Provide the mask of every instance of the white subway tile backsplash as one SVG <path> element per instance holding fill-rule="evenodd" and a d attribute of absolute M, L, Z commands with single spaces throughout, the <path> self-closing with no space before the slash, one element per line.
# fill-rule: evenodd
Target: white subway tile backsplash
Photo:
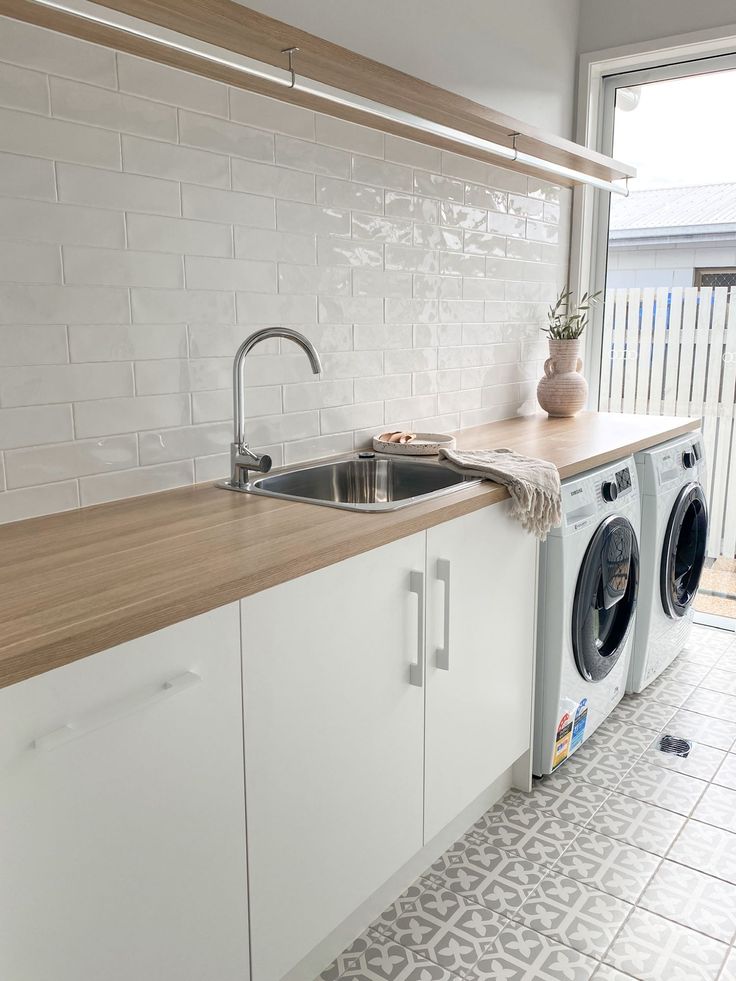
<path fill-rule="evenodd" d="M 177 117 L 175 108 L 106 89 L 65 79 L 50 78 L 51 112 L 56 117 L 112 130 L 173 141 L 177 140 Z"/>
<path fill-rule="evenodd" d="M 18 20 L 2 17 L 0 21 L 0 60 L 38 70 L 48 74 L 68 77 L 111 88 L 116 86 L 115 54 L 112 50 L 85 42 L 62 34 L 43 30 Z"/>
<path fill-rule="evenodd" d="M 0 409 L 0 450 L 4 450 L 72 440 L 74 436 L 71 405 L 43 405 Z"/>
<path fill-rule="evenodd" d="M 280 165 L 314 174 L 342 178 L 348 178 L 350 174 L 350 156 L 345 151 L 315 143 L 276 134 L 275 139 L 275 162 Z"/>
<path fill-rule="evenodd" d="M 138 448 L 135 434 L 104 439 L 74 441 L 8 451 L 5 455 L 7 485 L 9 489 L 51 483 L 91 474 L 104 473 L 134 467 L 138 464 Z"/>
<path fill-rule="evenodd" d="M 384 152 L 384 136 L 382 132 L 339 118 L 317 113 L 316 118 L 316 141 L 324 145 L 336 147 L 362 154 L 379 158 L 383 158 Z"/>
<path fill-rule="evenodd" d="M 223 84 L 191 73 L 119 52 L 117 56 L 117 66 L 120 91 L 140 96 L 146 99 L 217 116 L 227 117 L 228 111 L 227 87 Z"/>
<path fill-rule="evenodd" d="M 318 204 L 344 209 L 350 209 L 381 214 L 383 211 L 383 192 L 380 188 L 354 182 L 325 177 L 318 177 L 316 183 L 316 200 Z"/>
<path fill-rule="evenodd" d="M 68 361 L 66 326 L 58 325 L 31 325 L 0 326 L 0 366 L 20 366 L 38 364 L 62 364 Z"/>
<path fill-rule="evenodd" d="M 123 323 L 129 321 L 128 295 L 125 289 L 115 288 L 68 286 L 38 284 L 0 284 L 0 324 L 16 324 L 20 323 L 37 324 L 80 323 Z"/>
<path fill-rule="evenodd" d="M 49 99 L 47 77 L 42 74 L 0 62 L 0 96 L 4 105 L 9 108 L 17 109 L 49 115 Z"/>
<path fill-rule="evenodd" d="M 157 492 L 192 483 L 194 478 L 194 468 L 193 461 L 187 460 L 107 474 L 83 477 L 79 481 L 81 503 L 84 507 L 124 498 L 139 496 Z"/>
<path fill-rule="evenodd" d="M 303 234 L 330 235 L 347 236 L 350 232 L 350 212 L 341 209 L 324 207 L 279 200 L 277 204 L 277 226 L 279 230 Z"/>
<path fill-rule="evenodd" d="M 0 150 L 8 152 L 115 169 L 120 169 L 120 138 L 119 134 L 87 126 L 34 114 L 0 108 Z"/>
<path fill-rule="evenodd" d="M 235 252 L 236 257 L 300 264 L 314 264 L 316 260 L 316 243 L 313 235 L 247 228 L 236 226 L 234 230 Z"/>
<path fill-rule="evenodd" d="M 128 247 L 142 251 L 155 251 L 169 253 L 229 257 L 233 254 L 232 231 L 228 226 L 204 221 L 162 217 L 154 215 L 128 214 L 126 220 Z M 2 205 L 0 201 L 0 216 L 2 213 Z"/>
<path fill-rule="evenodd" d="M 0 189 L 4 195 L 16 197 L 27 197 L 53 201 L 56 197 L 54 161 L 0 152 Z"/>
<path fill-rule="evenodd" d="M 230 101 L 230 116 L 232 120 L 265 130 L 281 133 L 308 140 L 314 140 L 314 113 L 309 110 L 255 93 L 234 87 L 229 89 Z"/>
<path fill-rule="evenodd" d="M 545 308 L 564 279 L 571 196 L 544 182 L 418 143 L 33 27 L 0 20 L 0 521 L 226 476 L 232 411 L 231 358 L 247 334 L 266 324 L 294 326 L 312 340 L 322 355 L 324 371 L 316 379 L 303 352 L 278 339 L 259 345 L 246 364 L 248 432 L 252 444 L 271 453 L 277 466 L 369 446 L 374 433 L 390 424 L 439 432 L 530 410 L 542 347 L 538 330 Z"/>
<path fill-rule="evenodd" d="M 122 156 L 123 170 L 132 173 L 162 178 L 168 180 L 192 182 L 215 187 L 228 187 L 230 180 L 229 158 L 225 155 L 134 136 L 122 135 Z"/>
<path fill-rule="evenodd" d="M 234 296 L 230 293 L 210 290 L 132 288 L 130 292 L 133 322 L 141 324 L 176 323 L 200 323 L 212 321 L 231 324 L 235 322 Z"/>
<path fill-rule="evenodd" d="M 346 294 L 350 292 L 350 270 L 343 266 L 335 266 L 293 265 L 283 263 L 279 264 L 278 282 L 278 291 L 282 294 L 309 294 L 313 293 Z"/>
<path fill-rule="evenodd" d="M 62 248 L 64 267 L 64 279 L 66 284 L 87 285 L 179 287 L 184 285 L 182 261 L 179 256 L 161 253 L 68 246 Z"/>
<path fill-rule="evenodd" d="M 237 123 L 202 114 L 180 109 L 179 114 L 179 139 L 182 144 L 239 157 L 265 162 L 272 162 L 274 158 L 274 138 L 272 134 Z"/>
<path fill-rule="evenodd" d="M 342 297 L 320 296 L 319 301 L 319 323 L 356 324 L 375 323 L 383 321 L 383 300 L 376 297 Z"/>
<path fill-rule="evenodd" d="M 69 349 L 71 362 L 111 362 L 118 361 L 129 362 L 141 359 L 185 358 L 187 354 L 187 330 L 184 324 L 158 324 L 153 325 L 73 325 L 69 327 Z"/>
<path fill-rule="evenodd" d="M 370 245 L 335 239 L 319 238 L 317 245 L 317 256 L 319 265 L 367 267 L 379 268 L 383 266 L 384 258 L 383 245 Z"/>
<path fill-rule="evenodd" d="M 74 403 L 75 430 L 78 438 L 88 438 L 135 432 L 162 427 L 175 427 L 190 423 L 190 405 L 188 396 L 183 394 L 108 398 Z"/>
<path fill-rule="evenodd" d="M 274 201 L 268 197 L 223 189 L 208 188 L 195 185 L 184 184 L 181 189 L 181 203 L 183 217 L 239 224 L 257 228 L 275 229 L 275 214 Z"/>
<path fill-rule="evenodd" d="M 180 215 L 180 197 L 179 186 L 176 182 L 130 174 L 65 164 L 57 164 L 57 181 L 60 202 L 125 211 L 137 211 L 170 216 Z"/>
<path fill-rule="evenodd" d="M 219 258 L 195 256 L 185 256 L 186 284 L 189 290 L 221 290 L 226 291 L 243 290 L 257 292 L 275 292 L 277 287 L 276 266 L 274 262 L 261 262 L 242 259 Z"/>
<path fill-rule="evenodd" d="M 390 134 L 385 134 L 385 160 L 425 170 L 439 172 L 441 168 L 441 151 L 436 148 Z"/>
<path fill-rule="evenodd" d="M 354 154 L 351 159 L 351 172 L 353 180 L 372 185 L 402 191 L 412 191 L 412 168 L 397 164 L 383 161 L 366 156 Z"/>
<path fill-rule="evenodd" d="M 38 365 L 26 367 L 12 367 L 0 369 L 0 403 L 4 407 L 43 405 L 76 401 L 111 398 L 133 394 L 133 379 L 131 366 L 127 364 L 97 364 Z"/>
<path fill-rule="evenodd" d="M 282 199 L 311 203 L 315 202 L 315 180 L 313 175 L 270 164 L 265 164 L 239 159 L 232 159 L 232 185 L 234 189 L 240 189 Z"/>
<path fill-rule="evenodd" d="M 28 282 L 43 283 L 61 283 L 61 255 L 58 246 L 43 244 L 30 244 L 17 242 L 9 243 L 0 242 L 0 281 L 12 283 Z"/>

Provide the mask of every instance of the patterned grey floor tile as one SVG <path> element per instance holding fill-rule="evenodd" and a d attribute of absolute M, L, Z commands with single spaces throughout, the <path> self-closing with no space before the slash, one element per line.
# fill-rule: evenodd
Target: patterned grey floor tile
<path fill-rule="evenodd" d="M 715 748 L 728 751 L 733 745 L 736 738 L 736 723 L 712 718 L 702 714 L 684 710 L 680 710 L 676 713 L 665 727 L 663 731 L 669 734 L 690 739 Z"/>
<path fill-rule="evenodd" d="M 636 908 L 619 933 L 605 957 L 606 962 L 631 975 L 639 981 L 716 981 L 729 947 L 720 942 L 642 909 Z"/>
<path fill-rule="evenodd" d="M 719 981 L 736 981 L 736 949 L 731 948 L 721 973 L 719 976 Z"/>
<path fill-rule="evenodd" d="M 664 861 L 655 874 L 639 902 L 641 907 L 719 940 L 730 944 L 736 930 L 736 886 L 670 861 Z"/>
<path fill-rule="evenodd" d="M 726 755 L 724 751 L 694 741 L 687 757 L 682 757 L 672 753 L 662 752 L 659 748 L 659 738 L 658 736 L 642 758 L 642 762 L 647 762 L 671 770 L 706 781 L 712 779 Z"/>
<path fill-rule="evenodd" d="M 531 896 L 519 909 L 513 918 L 529 927 L 585 954 L 600 960 L 632 908 L 628 903 L 597 890 L 583 883 L 552 872 L 540 884 Z"/>
<path fill-rule="evenodd" d="M 736 695 L 736 661 L 733 663 L 735 670 L 730 670 L 724 669 L 719 666 L 712 669 L 704 680 L 700 683 L 700 687 L 722 693 L 732 695 Z"/>
<path fill-rule="evenodd" d="M 481 817 L 468 833 L 468 837 L 473 838 L 481 843 L 494 845 L 514 856 L 542 865 L 551 866 L 579 832 L 581 826 L 553 817 L 549 817 L 543 812 L 528 805 L 504 804 L 499 808 L 493 808 Z"/>
<path fill-rule="evenodd" d="M 324 981 L 347 981 L 351 979 L 358 981 L 456 981 L 455 977 L 437 964 L 422 958 L 400 945 L 380 937 L 371 931 L 367 931 L 339 956 L 319 977 Z"/>
<path fill-rule="evenodd" d="M 695 624 L 692 629 L 684 649 L 690 652 L 701 650 L 722 653 L 728 649 L 734 642 L 734 632 Z"/>
<path fill-rule="evenodd" d="M 699 688 L 688 698 L 684 705 L 686 710 L 730 722 L 736 722 L 736 696 L 721 693 Z"/>
<path fill-rule="evenodd" d="M 606 964 L 600 964 L 596 972 L 594 973 L 592 981 L 636 981 L 629 975 L 625 974 Z"/>
<path fill-rule="evenodd" d="M 593 745 L 584 744 L 555 771 L 577 780 L 581 780 L 610 790 L 614 790 L 631 768 L 638 754 L 632 758 L 629 754 L 610 752 Z"/>
<path fill-rule="evenodd" d="M 478 842 L 467 837 L 457 842 L 440 857 L 422 877 L 426 884 L 436 889 L 445 889 L 500 914 L 510 915 L 524 902 L 546 875 L 548 869 L 516 857 L 492 845 Z"/>
<path fill-rule="evenodd" d="M 691 819 L 686 824 L 667 855 L 668 859 L 736 884 L 736 834 Z"/>
<path fill-rule="evenodd" d="M 554 868 L 555 872 L 577 880 L 608 894 L 631 903 L 635 903 L 660 864 L 660 857 L 587 829 L 582 831 L 561 856 Z"/>
<path fill-rule="evenodd" d="M 671 811 L 614 792 L 596 813 L 589 823 L 590 828 L 600 833 L 659 856 L 664 856 L 685 824 L 686 818 Z"/>
<path fill-rule="evenodd" d="M 707 786 L 704 782 L 646 762 L 637 763 L 628 775 L 621 783 L 618 789 L 620 793 L 686 816 L 691 813 Z"/>
<path fill-rule="evenodd" d="M 642 754 L 657 736 L 653 730 L 620 720 L 613 720 L 609 718 L 599 726 L 586 743 L 588 747 L 592 746 L 604 752 L 613 752 L 623 756 L 631 754 Z"/>
<path fill-rule="evenodd" d="M 714 784 L 736 790 L 736 754 L 728 753 L 725 757 L 719 769 L 713 779 Z"/>
<path fill-rule="evenodd" d="M 642 694 L 646 698 L 673 706 L 677 708 L 681 707 L 687 699 L 691 697 L 695 690 L 695 686 L 677 681 L 672 681 L 660 676 L 648 686 Z"/>
<path fill-rule="evenodd" d="M 706 790 L 691 816 L 696 820 L 736 833 L 736 791 L 720 786 L 710 785 Z"/>
<path fill-rule="evenodd" d="M 560 944 L 530 929 L 515 923 L 509 923 L 501 932 L 494 943 L 482 957 L 473 974 L 474 981 L 590 981 L 598 965 L 596 961 L 575 950 Z"/>
<path fill-rule="evenodd" d="M 623 698 L 609 716 L 609 721 L 620 721 L 659 731 L 669 722 L 677 710 L 672 706 L 649 699 L 636 694 L 629 694 Z"/>
<path fill-rule="evenodd" d="M 678 657 L 661 675 L 669 680 L 697 686 L 701 684 L 711 669 L 710 665 L 682 659 Z"/>
<path fill-rule="evenodd" d="M 474 966 L 505 923 L 506 919 L 484 907 L 470 902 L 449 890 L 437 889 L 420 882 L 411 886 L 375 920 L 371 927 L 372 931 L 388 940 L 396 941 L 420 956 L 436 963 L 451 972 L 459 974 Z"/>
<path fill-rule="evenodd" d="M 575 824 L 584 825 L 607 798 L 610 792 L 605 789 L 576 779 L 559 770 L 554 774 L 534 781 L 532 792 L 527 794 L 520 791 L 512 792 L 516 800 L 544 810 L 547 814 Z"/>

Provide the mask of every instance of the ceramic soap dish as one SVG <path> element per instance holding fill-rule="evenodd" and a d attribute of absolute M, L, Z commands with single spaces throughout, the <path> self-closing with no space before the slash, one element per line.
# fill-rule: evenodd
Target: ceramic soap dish
<path fill-rule="evenodd" d="M 377 452 L 391 454 L 414 456 L 421 456 L 438 455 L 441 448 L 450 449 L 455 447 L 456 442 L 454 437 L 446 434 L 424 433 L 405 433 L 387 432 L 373 437 L 373 449 Z M 398 437 L 404 440 L 400 441 Z"/>

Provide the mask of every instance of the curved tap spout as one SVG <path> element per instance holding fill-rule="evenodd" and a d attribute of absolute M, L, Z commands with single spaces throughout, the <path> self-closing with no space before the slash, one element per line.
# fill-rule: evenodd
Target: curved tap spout
<path fill-rule="evenodd" d="M 292 329 L 283 327 L 271 327 L 256 331 L 244 340 L 234 357 L 233 372 L 234 440 L 231 446 L 232 475 L 231 486 L 242 487 L 247 483 L 249 469 L 268 473 L 272 462 L 270 457 L 254 453 L 249 447 L 245 437 L 245 360 L 249 352 L 260 342 L 274 338 L 280 338 L 292 341 L 306 353 L 314 374 L 319 374 L 323 367 L 318 353 L 310 341 L 302 334 Z"/>

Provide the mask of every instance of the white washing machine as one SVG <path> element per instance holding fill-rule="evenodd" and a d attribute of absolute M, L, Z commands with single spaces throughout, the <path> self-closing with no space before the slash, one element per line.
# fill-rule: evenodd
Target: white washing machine
<path fill-rule="evenodd" d="M 708 527 L 708 512 L 705 493 L 706 469 L 702 435 L 698 431 L 635 454 L 641 497 L 641 579 L 639 605 L 627 689 L 639 693 L 664 670 L 683 649 L 692 624 L 693 614 L 692 606 L 705 562 Z"/>
<path fill-rule="evenodd" d="M 533 772 L 537 775 L 550 773 L 581 746 L 617 705 L 625 690 L 638 592 L 640 505 L 635 461 L 630 457 L 562 482 L 563 522 L 541 546 Z"/>

